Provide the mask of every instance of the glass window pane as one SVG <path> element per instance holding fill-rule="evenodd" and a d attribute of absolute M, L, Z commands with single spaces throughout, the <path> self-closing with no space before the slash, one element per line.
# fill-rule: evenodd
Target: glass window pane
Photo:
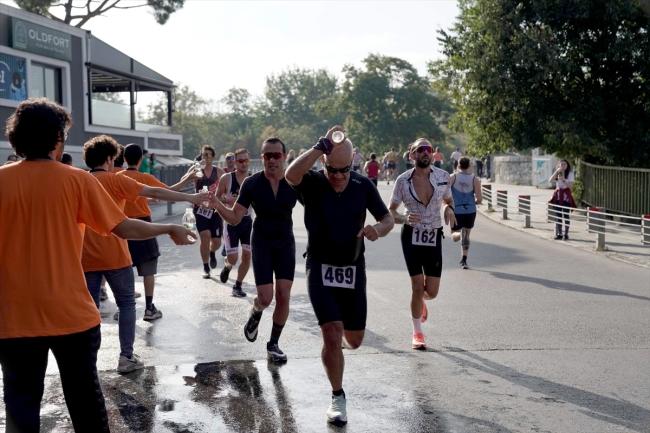
<path fill-rule="evenodd" d="M 32 64 L 32 72 L 31 93 L 30 97 L 41 97 L 45 96 L 44 81 L 44 68 L 41 66 Z"/>
<path fill-rule="evenodd" d="M 53 101 L 56 101 L 56 88 L 57 86 L 55 78 L 55 70 L 51 68 L 44 68 L 45 88 L 45 97 Z"/>

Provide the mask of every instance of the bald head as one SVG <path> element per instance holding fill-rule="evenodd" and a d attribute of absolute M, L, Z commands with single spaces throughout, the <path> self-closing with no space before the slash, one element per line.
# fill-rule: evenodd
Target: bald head
<path fill-rule="evenodd" d="M 353 156 L 353 146 L 350 140 L 346 139 L 344 142 L 339 145 L 334 147 L 330 155 L 325 155 L 325 162 L 332 167 L 338 168 L 347 166 L 351 163 Z"/>

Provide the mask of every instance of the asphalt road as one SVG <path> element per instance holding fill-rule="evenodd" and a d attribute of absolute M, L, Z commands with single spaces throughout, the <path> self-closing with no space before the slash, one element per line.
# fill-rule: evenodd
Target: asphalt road
<path fill-rule="evenodd" d="M 348 400 L 348 426 L 341 429 L 326 425 L 325 414 L 330 398 L 330 388 L 320 362 L 320 332 L 307 296 L 302 255 L 306 241 L 301 206 L 294 213 L 298 265 L 292 295 L 291 313 L 280 342 L 290 361 L 283 367 L 266 361 L 265 344 L 271 329 L 271 309 L 263 315 L 258 341 L 249 344 L 242 334 L 255 290 L 251 270 L 243 288 L 250 295 L 243 299 L 230 297 L 233 279 L 225 286 L 218 281 L 222 258 L 212 280 L 202 280 L 198 246 L 177 247 L 161 237 L 162 254 L 154 302 L 165 316 L 152 324 L 141 320 L 145 302 L 139 298 L 136 349 L 148 368 L 122 377 L 114 372 L 119 352 L 116 321 L 111 318 L 117 309 L 112 298 L 102 304 L 103 340 L 98 362 L 113 432 L 378 432 L 650 432 L 650 271 L 519 232 L 478 216 L 472 239 L 468 270 L 459 269 L 460 247 L 448 237 L 443 241 L 444 267 L 439 298 L 429 302 L 429 319 L 423 326 L 429 350 L 416 352 L 409 347 L 412 333 L 409 307 L 410 285 L 399 244 L 399 227 L 376 243 L 366 243 L 369 312 L 365 342 L 357 351 L 346 351 L 344 386 Z M 54 363 L 51 358 L 43 404 L 43 432 L 72 432 Z M 391 189 L 383 184 L 379 189 L 387 202 Z M 0 430 L 4 424 L 4 408 L 0 401 Z"/>

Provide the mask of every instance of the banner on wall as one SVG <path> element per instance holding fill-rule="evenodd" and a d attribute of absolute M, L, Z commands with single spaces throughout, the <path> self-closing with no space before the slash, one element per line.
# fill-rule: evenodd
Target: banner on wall
<path fill-rule="evenodd" d="M 26 81 L 26 59 L 5 54 L 0 53 L 0 98 L 19 101 L 27 100 Z"/>

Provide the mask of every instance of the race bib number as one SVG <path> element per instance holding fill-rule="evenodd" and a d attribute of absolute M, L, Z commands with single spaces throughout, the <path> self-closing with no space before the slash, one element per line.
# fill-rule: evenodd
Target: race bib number
<path fill-rule="evenodd" d="M 414 227 L 412 237 L 412 245 L 428 246 L 432 247 L 436 246 L 437 233 L 437 229 L 423 230 L 415 228 Z"/>
<path fill-rule="evenodd" d="M 356 266 L 340 267 L 333 266 L 322 264 L 322 278 L 324 286 L 355 289 L 356 275 Z"/>
<path fill-rule="evenodd" d="M 196 213 L 196 214 L 204 217 L 208 219 L 210 219 L 212 216 L 214 212 L 214 209 L 199 207 L 199 208 Z"/>

